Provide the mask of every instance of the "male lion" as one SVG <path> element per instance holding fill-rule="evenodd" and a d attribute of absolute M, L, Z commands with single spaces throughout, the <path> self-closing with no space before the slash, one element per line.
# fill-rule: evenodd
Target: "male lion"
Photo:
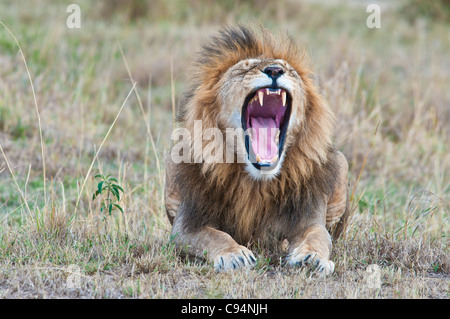
<path fill-rule="evenodd" d="M 332 243 L 330 232 L 336 239 L 343 230 L 348 216 L 347 183 L 348 164 L 344 156 L 332 146 L 333 114 L 314 86 L 303 55 L 288 35 L 274 37 L 265 30 L 256 31 L 243 26 L 221 30 L 201 51 L 194 69 L 191 86 L 177 112 L 176 125 L 188 131 L 193 138 L 193 147 L 188 150 L 188 161 L 174 161 L 174 150 L 166 159 L 166 176 L 165 197 L 167 214 L 173 226 L 172 235 L 176 242 L 187 247 L 190 254 L 210 260 L 218 271 L 255 265 L 256 259 L 248 248 L 252 242 L 272 249 L 280 248 L 285 240 L 289 243 L 287 261 L 289 265 L 308 265 L 322 274 L 332 274 L 335 264 L 329 260 Z M 194 132 L 196 123 L 201 123 L 203 129 L 218 128 L 224 135 L 207 138 Z M 229 132 L 239 132 L 243 134 L 236 134 L 229 138 Z"/>

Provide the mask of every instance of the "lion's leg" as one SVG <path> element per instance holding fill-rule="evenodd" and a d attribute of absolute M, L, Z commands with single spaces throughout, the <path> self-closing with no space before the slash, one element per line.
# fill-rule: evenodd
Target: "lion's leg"
<path fill-rule="evenodd" d="M 337 166 L 339 171 L 338 176 L 337 186 L 332 195 L 326 202 L 326 208 L 323 207 L 319 210 L 324 213 L 318 213 L 314 221 L 297 235 L 291 238 L 290 253 L 288 261 L 290 265 L 308 265 L 316 266 L 319 271 L 325 273 L 326 275 L 331 274 L 334 270 L 334 263 L 328 259 L 331 253 L 332 243 L 330 233 L 336 238 L 340 235 L 344 228 L 349 214 L 347 187 L 348 164 L 344 156 L 341 152 L 336 152 L 336 158 Z"/>
<path fill-rule="evenodd" d="M 252 252 L 245 247 L 238 244 L 229 234 L 210 227 L 204 227 L 192 232 L 186 232 L 183 227 L 183 214 L 181 210 L 176 216 L 172 230 L 172 236 L 177 243 L 186 247 L 189 253 L 200 258 L 205 258 L 214 263 L 214 267 L 218 271 L 248 267 L 255 265 L 256 260 Z"/>
<path fill-rule="evenodd" d="M 332 244 L 330 233 L 336 238 L 341 234 L 346 224 L 349 213 L 347 187 L 348 164 L 344 156 L 341 152 L 335 152 L 338 174 L 337 186 L 331 197 L 326 200 L 326 208 L 322 207 L 316 217 L 312 222 L 289 241 L 293 243 L 290 246 L 290 253 L 288 261 L 290 265 L 308 265 L 316 266 L 319 271 L 325 273 L 326 275 L 331 274 L 334 270 L 334 263 L 329 260 Z"/>
<path fill-rule="evenodd" d="M 326 228 L 329 230 L 333 237 L 333 239 L 337 239 L 341 234 L 345 228 L 350 211 L 349 209 L 348 188 L 348 165 L 347 161 L 344 156 L 341 152 L 337 152 L 337 161 L 339 169 L 338 179 L 338 183 L 336 188 L 333 193 L 333 195 L 329 198 L 327 206 L 326 223 Z"/>
<path fill-rule="evenodd" d="M 234 269 L 246 266 L 252 266 L 257 262 L 251 251 L 245 247 L 237 244 L 229 234 L 215 229 L 211 227 L 205 227 L 195 232 L 188 233 L 184 231 L 183 222 L 183 214 L 180 210 L 182 199 L 177 187 L 174 179 L 175 171 L 175 164 L 168 155 L 165 160 L 166 174 L 165 190 L 164 191 L 166 212 L 170 222 L 173 224 L 172 233 L 173 238 L 178 244 L 187 246 L 189 253 L 200 258 L 208 258 L 214 265 L 217 270 L 221 270 Z"/>
<path fill-rule="evenodd" d="M 175 164 L 168 154 L 165 159 L 166 178 L 165 183 L 164 195 L 166 212 L 170 222 L 172 224 L 179 208 L 182 199 L 174 180 L 175 170 Z"/>
<path fill-rule="evenodd" d="M 331 237 L 325 228 L 324 224 L 319 222 L 308 227 L 296 238 L 291 239 L 292 243 L 289 250 L 288 264 L 292 266 L 300 266 L 309 265 L 313 267 L 318 271 L 327 275 L 333 273 L 334 269 L 334 263 L 329 260 L 332 245 L 331 241 Z"/>

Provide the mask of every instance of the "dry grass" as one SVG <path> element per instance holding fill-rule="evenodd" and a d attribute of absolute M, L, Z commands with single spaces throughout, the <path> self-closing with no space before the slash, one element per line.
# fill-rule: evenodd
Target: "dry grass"
<path fill-rule="evenodd" d="M 413 19 L 399 8 L 382 3 L 382 29 L 370 31 L 365 24 L 367 15 L 364 5 L 348 3 L 338 6 L 325 3 L 263 0 L 211 2 L 209 6 L 199 6 L 196 0 L 132 2 L 107 6 L 80 0 L 83 27 L 77 31 L 66 28 L 66 4 L 47 1 L 34 1 L 25 8 L 12 0 L 0 3 L 0 20 L 12 30 L 22 48 L 34 86 L 35 100 L 24 63 L 14 39 L 4 28 L 0 28 L 0 144 L 6 156 L 0 157 L 0 298 L 357 298 L 448 298 L 450 269 L 448 246 L 450 198 L 450 132 L 449 59 L 448 22 L 419 17 Z M 354 213 L 347 232 L 335 245 L 333 255 L 337 270 L 331 278 L 318 278 L 307 271 L 284 267 L 284 256 L 255 247 L 258 264 L 253 270 L 216 274 L 208 263 L 180 258 L 169 238 L 170 227 L 165 215 L 162 194 L 163 167 L 158 164 L 170 142 L 173 94 L 178 100 L 188 80 L 187 72 L 200 43 L 223 23 L 247 22 L 262 23 L 276 30 L 289 30 L 309 51 L 318 83 L 338 116 L 336 143 L 349 160 Z M 105 215 L 91 197 L 97 186 L 92 176 L 99 172 L 114 174 L 126 191 L 121 203 L 125 214 Z M 366 270 L 371 263 L 380 266 L 381 288 L 371 288 Z M 76 265 L 81 272 L 79 289 L 67 288 L 72 274 L 70 265 Z M 136 89 L 119 111 L 136 80 Z M 38 105 L 41 124 L 35 115 Z M 43 170 L 45 158 L 45 186 Z"/>

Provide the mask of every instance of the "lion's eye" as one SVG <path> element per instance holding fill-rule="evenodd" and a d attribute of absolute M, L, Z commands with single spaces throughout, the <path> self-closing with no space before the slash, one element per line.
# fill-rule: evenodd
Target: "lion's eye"
<path fill-rule="evenodd" d="M 291 75 L 295 77 L 299 77 L 299 75 L 295 69 L 289 69 L 288 71 Z"/>
<path fill-rule="evenodd" d="M 248 70 L 250 70 L 256 67 L 260 61 L 261 60 L 255 59 L 250 59 L 243 61 L 243 67 L 247 69 Z"/>

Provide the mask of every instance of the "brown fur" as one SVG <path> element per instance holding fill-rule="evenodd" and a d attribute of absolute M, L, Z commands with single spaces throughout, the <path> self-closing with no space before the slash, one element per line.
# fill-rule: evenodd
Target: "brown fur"
<path fill-rule="evenodd" d="M 336 229 L 337 237 L 342 231 L 347 213 L 347 164 L 342 154 L 334 149 L 331 143 L 333 127 L 333 115 L 326 103 L 319 95 L 310 78 L 311 72 L 307 66 L 304 53 L 299 51 L 290 37 L 285 35 L 275 38 L 263 29 L 258 33 L 243 26 L 224 30 L 204 47 L 196 64 L 192 87 L 188 92 L 177 114 L 178 126 L 187 127 L 192 133 L 194 120 L 203 120 L 203 127 L 222 127 L 219 118 L 223 110 L 219 96 L 226 72 L 239 62 L 250 58 L 265 59 L 282 59 L 295 69 L 303 84 L 303 107 L 297 109 L 301 125 L 290 128 L 288 137 L 290 142 L 279 175 L 271 180 L 258 180 L 249 175 L 242 163 L 186 163 L 174 164 L 170 158 L 166 158 L 166 207 L 170 221 L 175 221 L 173 234 L 179 236 L 179 242 L 192 246 L 193 253 L 200 256 L 205 249 L 215 262 L 231 248 L 234 254 L 242 253 L 246 256 L 251 253 L 240 246 L 255 242 L 273 248 L 278 247 L 285 238 L 290 242 L 290 254 L 319 253 L 321 259 L 328 260 L 331 246 L 326 230 Z M 217 235 L 221 238 L 220 243 L 226 248 L 218 249 Z"/>

